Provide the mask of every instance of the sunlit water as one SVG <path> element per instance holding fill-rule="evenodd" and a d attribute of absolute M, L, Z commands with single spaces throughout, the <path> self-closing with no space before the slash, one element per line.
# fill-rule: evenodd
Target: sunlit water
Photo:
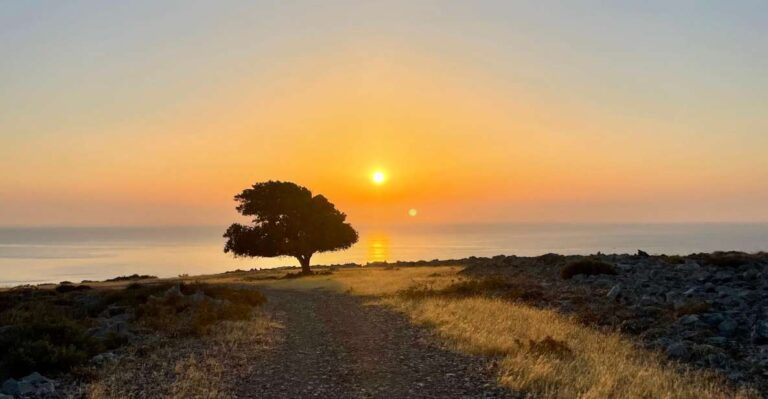
<path fill-rule="evenodd" d="M 652 253 L 683 254 L 721 250 L 739 250 L 751 252 L 768 249 L 768 224 L 595 225 L 577 224 L 499 224 L 487 225 L 363 227 L 359 242 L 349 250 L 315 255 L 312 264 L 361 263 L 376 261 L 445 259 L 503 254 L 536 255 L 552 252 L 566 254 L 627 253 L 642 249 Z M 224 240 L 221 236 L 226 226 L 207 227 L 85 228 L 0 228 L 0 285 L 47 282 L 94 280 L 135 273 L 157 275 L 163 277 L 187 273 L 191 275 L 245 269 L 298 264 L 293 258 L 249 259 L 235 259 L 222 252 Z"/>

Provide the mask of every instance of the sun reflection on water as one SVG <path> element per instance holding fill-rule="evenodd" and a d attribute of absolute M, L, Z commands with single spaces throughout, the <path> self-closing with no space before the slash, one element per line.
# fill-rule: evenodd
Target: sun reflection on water
<path fill-rule="evenodd" d="M 382 262 L 390 260 L 390 241 L 389 236 L 383 233 L 373 233 L 368 236 L 367 241 L 367 262 Z"/>

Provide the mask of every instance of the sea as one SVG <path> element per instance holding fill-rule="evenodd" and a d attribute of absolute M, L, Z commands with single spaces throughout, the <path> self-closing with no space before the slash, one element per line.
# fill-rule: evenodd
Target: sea
<path fill-rule="evenodd" d="M 363 226 L 359 228 L 360 241 L 348 250 L 317 254 L 312 259 L 312 264 L 332 264 L 465 258 L 471 256 L 517 255 L 531 256 L 549 253 L 572 254 L 615 253 L 633 253 L 640 249 L 653 254 L 685 254 L 723 250 L 737 250 L 749 252 L 768 251 L 768 224 L 506 224 Z M 0 227 L 0 287 L 66 281 L 98 280 L 137 273 L 167 277 L 216 273 L 238 269 L 267 268 L 299 265 L 294 258 L 236 258 L 223 252 L 224 240 L 222 235 L 227 226 L 166 226 L 162 227 Z"/>

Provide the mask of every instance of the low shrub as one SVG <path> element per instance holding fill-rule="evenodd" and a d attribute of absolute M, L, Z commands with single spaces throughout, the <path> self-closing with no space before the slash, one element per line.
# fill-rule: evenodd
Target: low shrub
<path fill-rule="evenodd" d="M 236 303 L 220 300 L 216 301 L 206 300 L 198 302 L 186 297 L 169 295 L 162 297 L 153 297 L 148 302 L 137 309 L 137 318 L 141 324 L 153 330 L 165 333 L 172 336 L 197 336 L 206 334 L 215 323 L 226 320 L 244 320 L 250 318 L 253 307 L 244 303 Z"/>
<path fill-rule="evenodd" d="M 324 275 L 329 275 L 333 274 L 333 272 L 329 270 L 324 270 L 326 271 L 315 271 L 311 272 L 308 274 L 306 274 L 302 272 L 291 273 L 287 273 L 281 278 L 286 279 L 292 279 L 306 277 Z"/>
<path fill-rule="evenodd" d="M 56 286 L 55 291 L 59 293 L 64 293 L 89 290 L 91 289 L 91 287 L 86 285 L 61 284 L 61 285 Z"/>
<path fill-rule="evenodd" d="M 552 253 L 548 253 L 543 255 L 536 257 L 536 261 L 543 265 L 555 265 L 564 261 L 567 258 L 563 255 Z"/>
<path fill-rule="evenodd" d="M 672 265 L 684 264 L 686 261 L 685 257 L 678 255 L 661 255 L 661 259 L 665 262 Z"/>
<path fill-rule="evenodd" d="M 268 275 L 260 276 L 256 275 L 258 276 L 249 276 L 243 277 L 239 280 L 246 282 L 255 281 L 276 280 L 280 279 L 280 277 L 273 275 Z"/>
<path fill-rule="evenodd" d="M 709 303 L 701 301 L 693 302 L 686 303 L 681 306 L 675 310 L 675 315 L 678 317 L 686 315 L 695 314 L 705 313 L 709 311 L 711 307 Z"/>
<path fill-rule="evenodd" d="M 130 281 L 139 280 L 156 279 L 159 277 L 151 275 L 147 275 L 131 274 L 133 275 L 124 276 L 120 276 L 112 278 L 105 280 L 107 282 L 111 282 Z"/>
<path fill-rule="evenodd" d="M 760 261 L 761 257 L 760 254 L 753 255 L 743 252 L 731 251 L 725 252 L 719 251 L 707 254 L 706 253 L 691 255 L 690 257 L 696 260 L 703 265 L 709 265 L 717 267 L 721 267 L 732 268 L 741 266 L 753 262 Z"/>
<path fill-rule="evenodd" d="M 573 352 L 564 341 L 557 340 L 549 336 L 547 336 L 540 340 L 529 340 L 528 343 L 527 348 L 530 353 L 540 356 L 551 356 L 561 358 L 570 357 Z"/>
<path fill-rule="evenodd" d="M 588 258 L 569 263 L 561 269 L 560 274 L 563 279 L 570 279 L 577 275 L 600 275 L 602 274 L 613 275 L 617 274 L 615 267 L 608 263 L 595 259 Z"/>
<path fill-rule="evenodd" d="M 441 289 L 433 289 L 430 284 L 425 284 L 413 286 L 403 290 L 399 291 L 399 295 L 406 298 L 415 299 L 440 296 L 458 298 L 477 296 L 495 296 L 510 300 L 529 302 L 542 299 L 546 296 L 543 291 L 531 282 L 527 281 L 518 281 L 496 276 L 491 276 L 480 279 L 472 279 L 459 281 Z"/>
<path fill-rule="evenodd" d="M 4 376 L 19 377 L 35 371 L 49 375 L 54 375 L 68 370 L 83 363 L 103 348 L 100 342 L 87 336 L 85 326 L 66 316 L 58 309 L 45 303 L 36 303 L 32 305 L 20 307 L 6 312 L 3 316 L 4 320 L 12 323 L 3 328 L 3 332 L 0 336 L 0 374 Z"/>

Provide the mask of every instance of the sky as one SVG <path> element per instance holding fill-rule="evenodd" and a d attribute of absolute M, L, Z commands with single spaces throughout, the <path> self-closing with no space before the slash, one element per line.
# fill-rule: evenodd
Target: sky
<path fill-rule="evenodd" d="M 0 2 L 0 225 L 179 225 L 228 224 L 236 216 L 232 196 L 256 181 L 291 180 L 329 198 L 356 223 L 639 222 L 767 222 L 768 214 L 768 3 L 761 1 L 518 1 L 134 1 L 128 2 L 7 0 Z M 384 185 L 371 184 L 371 174 L 378 169 L 388 176 Z"/>

